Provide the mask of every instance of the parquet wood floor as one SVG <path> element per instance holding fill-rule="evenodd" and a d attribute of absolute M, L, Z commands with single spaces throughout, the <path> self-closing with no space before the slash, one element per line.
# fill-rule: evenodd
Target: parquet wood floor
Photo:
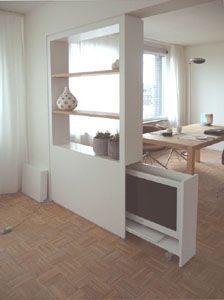
<path fill-rule="evenodd" d="M 21 194 L 0 196 L 0 227 L 7 224 L 18 225 L 12 232 L 6 235 L 0 236 L 0 300 L 44 300 L 109 299 L 224 299 L 224 179 L 224 167 L 220 163 L 220 153 L 205 150 L 202 155 L 206 162 L 196 165 L 200 178 L 197 248 L 197 254 L 184 268 L 178 269 L 177 257 L 167 262 L 163 250 L 131 235 L 127 235 L 127 239 L 123 240 L 52 202 L 40 204 Z M 171 163 L 174 168 L 181 169 L 185 167 L 183 162 L 177 162 L 174 158 Z"/>

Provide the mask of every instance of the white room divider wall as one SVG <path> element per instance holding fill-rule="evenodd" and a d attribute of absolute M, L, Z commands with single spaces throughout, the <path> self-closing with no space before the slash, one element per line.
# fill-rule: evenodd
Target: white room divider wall
<path fill-rule="evenodd" d="M 100 226 L 120 236 L 125 238 L 125 187 L 126 165 L 140 161 L 142 154 L 142 65 L 143 43 L 143 25 L 141 19 L 128 15 L 118 17 L 65 32 L 48 36 L 47 40 L 49 61 L 49 99 L 50 141 L 50 198 L 56 202 Z M 119 33 L 119 70 L 118 74 L 120 86 L 120 110 L 118 115 L 120 122 L 120 155 L 119 160 L 114 160 L 103 157 L 95 156 L 90 146 L 78 145 L 70 141 L 69 122 L 69 114 L 77 114 L 81 116 L 84 112 L 63 112 L 57 110 L 56 101 L 58 97 L 69 83 L 69 76 L 97 76 L 97 72 L 73 74 L 69 74 L 68 61 L 68 55 L 69 43 L 71 39 L 82 40 L 114 34 Z M 92 118 L 94 113 L 89 112 L 89 117 Z M 110 119 L 110 114 L 105 114 L 106 116 Z M 105 70 L 106 74 L 112 73 Z"/>

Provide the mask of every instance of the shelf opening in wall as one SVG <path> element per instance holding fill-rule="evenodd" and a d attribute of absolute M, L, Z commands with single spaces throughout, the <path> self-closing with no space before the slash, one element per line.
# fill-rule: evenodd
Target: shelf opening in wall
<path fill-rule="evenodd" d="M 92 146 L 93 144 L 93 137 L 96 135 L 97 131 L 102 131 L 104 132 L 108 130 L 111 134 L 117 134 L 115 133 L 119 131 L 119 120 L 106 118 L 95 118 L 79 116 L 75 116 L 71 115 L 70 118 L 70 140 L 73 142 L 78 143 L 84 145 Z"/>
<path fill-rule="evenodd" d="M 91 147 L 93 147 L 93 139 L 97 132 L 109 132 L 113 135 L 120 132 L 120 86 L 119 63 L 120 46 L 119 25 L 115 24 L 110 26 L 76 34 L 66 38 L 57 41 L 53 41 L 51 50 L 55 47 L 57 51 L 52 51 L 53 54 L 57 52 L 63 54 L 63 59 L 59 60 L 60 56 L 55 57 L 55 64 L 58 68 L 52 68 L 51 73 L 52 82 L 53 144 L 58 145 L 73 145 L 70 149 L 74 150 L 78 148 L 80 153 L 86 147 L 74 147 L 74 143 Z M 72 111 L 62 111 L 56 104 L 57 100 L 65 86 L 68 86 L 70 91 L 78 101 L 77 107 Z M 90 151 L 84 151 L 86 154 L 91 152 L 91 148 Z M 64 137 L 62 136 L 64 130 Z"/>
<path fill-rule="evenodd" d="M 73 76 L 69 78 L 69 88 L 78 100 L 78 110 L 103 113 L 105 117 L 97 118 L 99 117 L 91 118 L 88 116 L 83 117 L 70 115 L 70 140 L 73 142 L 91 146 L 93 145 L 93 139 L 97 132 L 104 132 L 109 131 L 112 135 L 119 131 L 119 120 L 115 120 L 112 118 L 113 114 L 119 114 L 119 97 L 120 93 L 119 78 L 119 72 L 106 72 L 101 70 L 106 70 L 113 69 L 113 63 L 119 59 L 119 26 L 112 26 L 103 31 L 99 31 L 95 32 L 96 36 L 89 34 L 80 39 L 73 37 L 69 43 L 69 73 L 77 74 L 78 73 L 82 75 L 78 76 Z M 90 72 L 95 72 L 96 77 Z"/>

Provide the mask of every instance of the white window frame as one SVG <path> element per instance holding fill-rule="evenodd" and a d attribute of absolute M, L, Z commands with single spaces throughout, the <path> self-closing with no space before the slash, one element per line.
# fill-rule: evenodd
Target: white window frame
<path fill-rule="evenodd" d="M 145 42 L 144 45 L 143 50 L 143 54 L 150 54 L 157 55 L 161 55 L 161 54 L 167 58 L 168 50 L 165 46 L 161 47 L 160 45 L 152 45 Z M 153 123 L 163 121 L 168 121 L 168 118 L 165 116 L 161 115 L 161 116 L 154 117 L 150 117 L 145 119 L 143 119 L 143 123 Z"/>

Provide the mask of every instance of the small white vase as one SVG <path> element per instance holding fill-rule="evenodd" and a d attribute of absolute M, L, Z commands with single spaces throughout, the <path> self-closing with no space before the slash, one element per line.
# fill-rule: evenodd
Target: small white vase
<path fill-rule="evenodd" d="M 78 103 L 77 99 L 74 96 L 69 90 L 68 87 L 65 87 L 63 92 L 59 97 L 56 103 L 59 110 L 67 111 L 71 111 L 75 109 L 77 107 Z"/>
<path fill-rule="evenodd" d="M 119 70 L 119 59 L 118 59 L 112 64 L 111 68 L 112 66 L 112 70 Z"/>

